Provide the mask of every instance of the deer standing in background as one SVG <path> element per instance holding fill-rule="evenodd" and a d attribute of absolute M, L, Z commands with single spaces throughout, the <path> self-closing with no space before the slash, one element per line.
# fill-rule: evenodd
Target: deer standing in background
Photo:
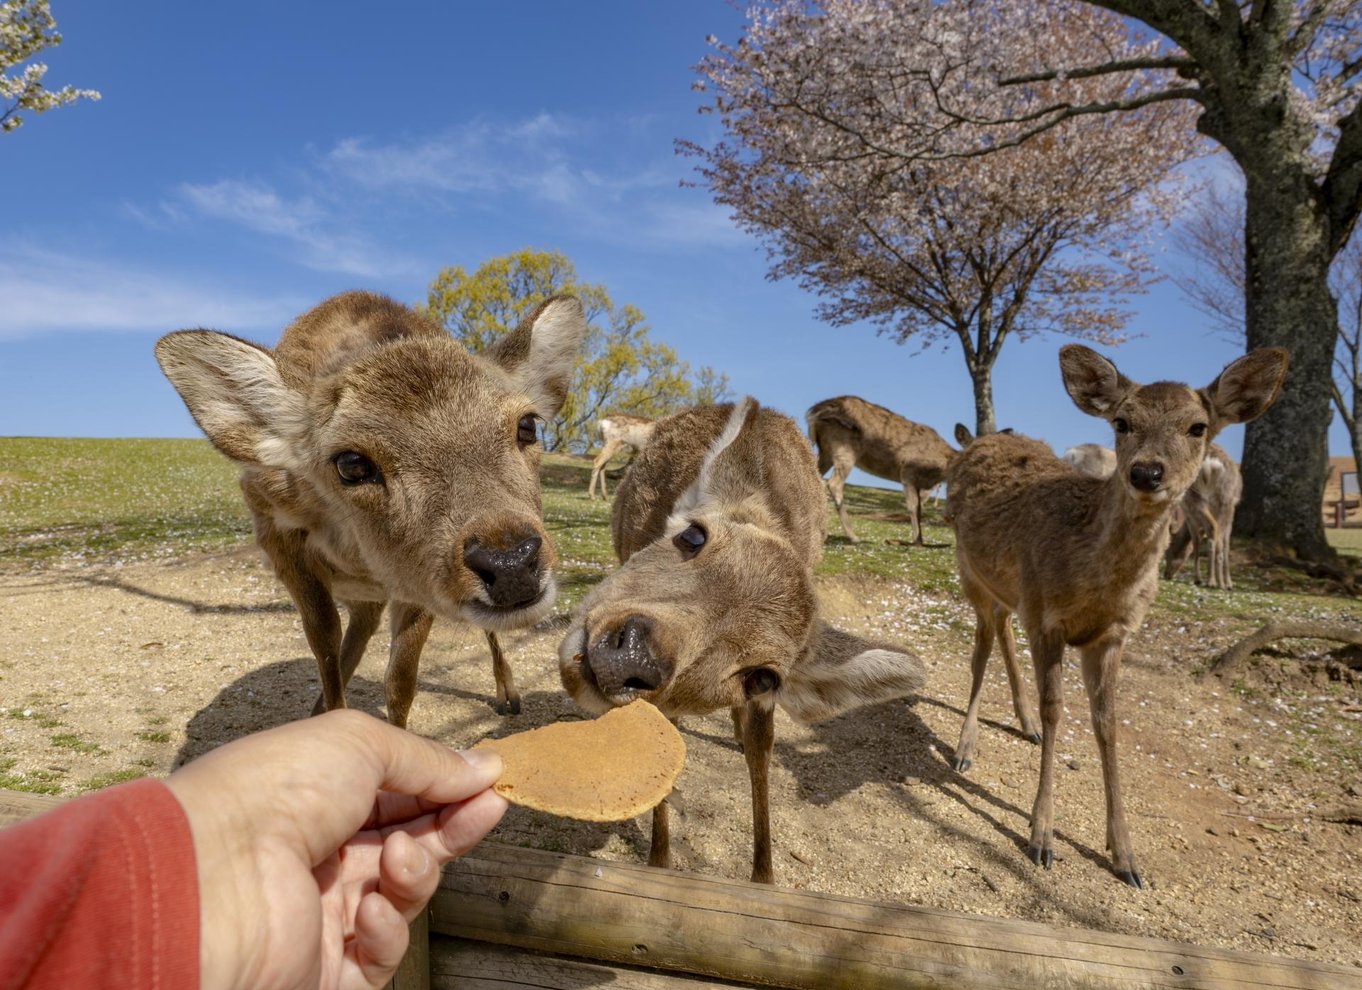
<path fill-rule="evenodd" d="M 552 547 L 542 526 L 537 422 L 553 417 L 563 402 L 585 328 L 582 305 L 571 297 L 552 297 L 482 355 L 472 355 L 437 324 L 387 297 L 352 291 L 329 299 L 290 324 L 274 351 L 225 334 L 196 329 L 165 335 L 155 346 L 161 367 L 215 447 L 242 466 L 240 481 L 258 540 L 300 613 L 304 632 L 318 663 L 322 692 L 314 712 L 345 707 L 344 690 L 390 600 L 391 646 L 385 684 L 388 719 L 404 727 L 415 691 L 418 660 L 435 614 L 483 627 L 492 650 L 499 713 L 519 713 L 520 699 L 493 631 L 524 627 L 547 615 L 555 596 Z M 347 605 L 349 620 L 342 637 L 337 600 Z"/>
<path fill-rule="evenodd" d="M 1207 586 L 1229 590 L 1233 587 L 1229 572 L 1230 540 L 1236 508 L 1242 494 L 1242 477 L 1238 466 L 1223 448 L 1212 443 L 1195 480 L 1182 499 L 1180 509 L 1171 526 L 1172 536 L 1165 557 L 1165 578 L 1172 580 L 1191 556 L 1194 580 L 1200 584 L 1202 550 L 1207 552 Z"/>
<path fill-rule="evenodd" d="M 642 697 L 673 719 L 729 708 L 748 766 L 753 798 L 753 881 L 773 882 L 768 780 L 776 705 L 803 723 L 829 718 L 847 709 L 917 692 L 925 680 L 921 661 L 897 647 L 870 642 L 832 628 L 819 618 L 813 574 L 826 534 L 825 495 L 808 446 L 792 419 L 746 400 L 741 403 L 698 407 L 660 420 L 651 441 L 632 462 L 616 493 L 611 530 L 621 568 L 602 581 L 575 611 L 559 652 L 561 680 L 581 707 L 597 713 Z M 670 864 L 668 811 L 665 801 L 654 810 L 650 865 Z"/>
<path fill-rule="evenodd" d="M 1105 479 L 1115 472 L 1117 465 L 1116 451 L 1095 443 L 1085 443 L 1068 448 L 1062 456 L 1063 460 L 1083 473 L 1096 478 Z"/>
<path fill-rule="evenodd" d="M 629 447 L 636 453 L 647 443 L 653 432 L 654 421 L 643 417 L 621 414 L 613 414 L 597 420 L 597 430 L 603 441 L 603 446 L 593 462 L 588 490 L 589 498 L 594 500 L 598 481 L 602 498 L 608 498 L 604 468 L 607 463 L 621 447 Z"/>
<path fill-rule="evenodd" d="M 912 422 L 887 409 L 855 396 L 843 396 L 819 401 L 805 413 L 809 437 L 817 449 L 819 476 L 833 469 L 826 486 L 835 504 L 843 531 L 850 542 L 857 542 L 846 512 L 843 495 L 845 482 L 853 467 L 858 467 L 874 476 L 902 483 L 914 543 L 921 545 L 923 540 L 920 518 L 922 495 L 944 480 L 947 465 L 956 451 L 928 426 Z"/>
<path fill-rule="evenodd" d="M 1142 887 L 1125 819 L 1116 758 L 1116 688 L 1124 641 L 1140 624 L 1157 590 L 1159 561 L 1169 540 L 1169 514 L 1197 475 L 1211 440 L 1224 425 L 1252 420 L 1274 403 L 1286 371 L 1287 351 L 1275 347 L 1256 350 L 1229 365 L 1208 387 L 1198 390 L 1170 381 L 1141 386 L 1125 378 L 1111 362 L 1080 344 L 1060 348 L 1061 377 L 1070 396 L 1081 411 L 1108 420 L 1115 431 L 1117 470 L 1105 480 L 1081 475 L 1054 455 L 1047 445 L 1025 437 L 998 434 L 975 440 L 950 466 L 946 512 L 957 533 L 956 552 L 962 588 L 977 613 L 970 699 L 952 765 L 960 773 L 970 768 L 976 749 L 980 692 L 995 635 L 1002 637 L 1007 657 L 1009 616 L 1016 611 L 1027 633 L 1038 683 L 1042 730 L 1040 779 L 1031 818 L 1030 859 L 1048 869 L 1052 864 L 1053 764 L 1062 707 L 1062 658 L 1065 645 L 1078 648 L 1104 778 L 1107 817 L 1106 840 L 1117 875 L 1132 886 Z M 1016 697 L 1015 665 L 1008 665 Z"/>

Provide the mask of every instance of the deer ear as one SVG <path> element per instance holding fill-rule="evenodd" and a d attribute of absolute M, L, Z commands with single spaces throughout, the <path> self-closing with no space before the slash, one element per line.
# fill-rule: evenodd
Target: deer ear
<path fill-rule="evenodd" d="M 166 334 L 155 345 L 155 355 L 164 373 L 181 396 L 198 425 L 220 451 L 234 461 L 295 470 L 302 465 L 293 439 L 306 431 L 306 407 L 303 397 L 284 383 L 270 350 L 230 335 L 206 330 L 191 330 Z"/>
<path fill-rule="evenodd" d="M 503 337 L 487 351 L 487 356 L 503 368 L 531 399 L 539 416 L 546 420 L 555 416 L 565 401 L 586 328 L 584 312 L 581 302 L 572 296 L 556 296 L 547 300 L 521 321 L 514 331 Z"/>
<path fill-rule="evenodd" d="M 1248 422 L 1265 412 L 1276 400 L 1285 376 L 1288 364 L 1288 353 L 1284 348 L 1258 348 L 1228 365 L 1203 393 L 1218 421 L 1217 428 L 1227 424 Z"/>
<path fill-rule="evenodd" d="M 1068 393 L 1079 409 L 1088 414 L 1105 419 L 1134 385 L 1121 374 L 1113 363 L 1087 347 L 1070 343 L 1060 349 L 1059 360 L 1063 382 Z"/>
<path fill-rule="evenodd" d="M 962 448 L 972 442 L 975 438 L 971 431 L 962 423 L 957 423 L 954 428 L 954 436 L 957 443 Z"/>
<path fill-rule="evenodd" d="M 925 683 L 925 674 L 920 658 L 895 646 L 872 642 L 834 628 L 818 620 L 808 650 L 790 670 L 777 695 L 777 703 L 800 722 L 815 722 L 832 717 L 851 708 L 917 693 Z"/>

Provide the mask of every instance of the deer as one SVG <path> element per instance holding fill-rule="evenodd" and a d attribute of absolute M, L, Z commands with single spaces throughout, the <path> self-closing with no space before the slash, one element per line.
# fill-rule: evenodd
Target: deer
<path fill-rule="evenodd" d="M 1207 586 L 1228 590 L 1234 587 L 1229 572 L 1230 540 L 1236 507 L 1242 495 L 1242 477 L 1238 466 L 1223 448 L 1212 443 L 1194 482 L 1183 497 L 1180 512 L 1176 514 L 1170 525 L 1172 536 L 1165 557 L 1165 579 L 1173 579 L 1190 556 L 1193 561 L 1194 581 L 1201 583 L 1201 560 L 1203 548 L 1207 551 Z"/>
<path fill-rule="evenodd" d="M 598 481 L 602 499 L 608 498 L 604 468 L 609 461 L 621 447 L 627 447 L 636 453 L 648 442 L 654 427 L 654 421 L 644 417 L 622 414 L 612 414 L 598 419 L 596 426 L 604 444 L 593 462 L 588 489 L 588 499 L 595 500 Z"/>
<path fill-rule="evenodd" d="M 357 291 L 333 296 L 290 323 L 273 349 L 231 335 L 203 329 L 167 333 L 154 346 L 160 366 L 211 443 L 241 468 L 239 482 L 253 521 L 255 539 L 296 606 L 320 675 L 321 695 L 312 713 L 345 707 L 345 689 L 389 603 L 391 640 L 384 686 L 388 720 L 405 727 L 415 692 L 419 659 L 435 615 L 483 628 L 492 653 L 498 714 L 519 714 L 522 702 L 495 632 L 530 626 L 548 614 L 555 598 L 554 551 L 541 519 L 539 423 L 555 415 L 565 398 L 585 325 L 581 303 L 567 295 L 547 299 L 485 353 L 473 355 L 432 320 L 385 296 Z M 343 636 L 337 601 L 349 612 Z"/>
<path fill-rule="evenodd" d="M 674 721 L 728 708 L 751 780 L 753 833 L 752 880 L 774 882 L 769 804 L 769 771 L 777 706 L 801 723 L 824 720 L 854 707 L 917 693 L 926 679 L 920 658 L 898 646 L 871 641 L 833 628 L 820 618 L 813 574 L 826 537 L 826 498 L 811 451 L 794 421 L 747 398 L 739 403 L 697 407 L 659 420 L 651 442 L 635 457 L 616 491 L 611 534 L 621 566 L 594 588 L 572 614 L 559 650 L 560 676 L 566 691 L 583 710 L 597 714 L 643 698 Z M 667 803 L 653 809 L 649 864 L 670 866 L 670 831 Z"/>
<path fill-rule="evenodd" d="M 971 768 L 977 745 L 980 692 L 995 637 L 1001 640 L 1014 699 L 1021 697 L 1008 619 L 1015 611 L 1029 639 L 1040 702 L 1040 776 L 1032 813 L 1028 858 L 1048 871 L 1053 861 L 1053 765 L 1062 707 L 1062 657 L 1066 646 L 1077 648 L 1103 774 L 1106 808 L 1106 842 L 1116 876 L 1134 888 L 1143 888 L 1125 817 L 1117 765 L 1117 680 L 1125 642 L 1139 626 L 1158 589 L 1158 565 L 1169 540 L 1169 515 L 1197 476 L 1211 440 L 1225 425 L 1253 420 L 1275 402 L 1287 368 L 1285 349 L 1260 348 L 1231 363 L 1202 390 L 1166 380 L 1143 386 L 1123 376 L 1112 361 L 1081 345 L 1069 344 L 1059 350 L 1060 373 L 1068 394 L 1082 412 L 1108 421 L 1114 430 L 1117 469 L 1105 480 L 1084 475 L 1056 457 L 1046 444 L 1024 436 L 997 434 L 977 439 L 954 461 L 948 474 L 947 516 L 956 533 L 956 557 L 963 592 L 977 613 L 970 697 L 951 767 L 962 774 Z"/>
<path fill-rule="evenodd" d="M 809 438 L 817 450 L 819 477 L 829 474 L 826 485 L 836 507 L 842 530 L 851 543 L 859 542 L 850 525 L 844 502 L 844 483 L 855 466 L 877 477 L 902 483 L 914 545 L 924 545 L 920 520 L 922 493 L 933 488 L 943 480 L 949 461 L 956 452 L 936 431 L 859 397 L 846 395 L 820 401 L 808 409 L 805 417 Z"/>
<path fill-rule="evenodd" d="M 1096 443 L 1084 443 L 1067 448 L 1062 456 L 1064 461 L 1085 474 L 1101 479 L 1108 477 L 1116 470 L 1117 464 L 1116 452 L 1112 449 Z"/>

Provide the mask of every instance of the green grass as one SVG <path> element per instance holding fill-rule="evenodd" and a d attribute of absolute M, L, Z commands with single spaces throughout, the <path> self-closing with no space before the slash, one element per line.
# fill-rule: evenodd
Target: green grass
<path fill-rule="evenodd" d="M 5 533 L 0 567 L 31 566 L 64 560 L 147 558 L 218 549 L 250 539 L 250 520 L 235 481 L 237 470 L 204 440 L 0 438 L 0 532 Z"/>
<path fill-rule="evenodd" d="M 104 752 L 103 748 L 96 744 L 83 739 L 73 733 L 62 733 L 51 736 L 51 742 L 52 746 L 77 752 L 91 754 Z"/>

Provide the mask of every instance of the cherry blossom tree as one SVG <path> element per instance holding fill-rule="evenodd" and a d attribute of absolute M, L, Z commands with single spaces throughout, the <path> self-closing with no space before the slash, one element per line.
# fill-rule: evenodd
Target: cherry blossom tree
<path fill-rule="evenodd" d="M 962 133 L 961 120 L 1025 117 L 1064 91 L 1080 90 L 1089 102 L 1118 102 L 1132 95 L 1129 79 L 1103 75 L 1064 84 L 1052 81 L 1002 89 L 992 81 L 1049 67 L 1056 56 L 1076 62 L 1095 49 L 1117 59 L 1150 59 L 1157 47 L 1133 40 L 1123 19 L 1076 2 L 1029 5 L 998 0 L 907 0 L 889 5 L 847 0 L 777 0 L 750 8 L 744 37 L 732 46 L 711 39 L 712 52 L 696 67 L 724 133 L 711 147 L 680 141 L 679 151 L 698 159 L 697 170 L 717 201 L 731 208 L 737 223 L 765 241 L 775 278 L 790 278 L 821 296 L 818 315 L 837 326 L 866 320 L 901 343 L 916 338 L 924 347 L 958 342 L 973 385 L 978 433 L 993 431 L 992 371 L 1004 341 L 1052 331 L 1105 344 L 1117 343 L 1129 314 L 1123 304 L 1152 274 L 1141 235 L 1170 203 L 1164 184 L 1197 144 L 1188 107 L 1153 104 L 1120 120 L 1091 116 L 1054 128 L 1047 136 L 962 162 L 953 156 L 975 150 Z"/>
<path fill-rule="evenodd" d="M 61 41 L 47 0 L 0 0 L 0 132 L 11 132 L 23 123 L 21 112 L 40 113 L 84 98 L 100 100 L 100 92 L 66 86 L 56 92 L 45 89 L 42 82 L 48 67 L 42 62 L 30 62 L 19 69 L 20 65 L 45 49 L 56 46 Z"/>
<path fill-rule="evenodd" d="M 925 160 L 955 159 L 960 165 L 1045 137 L 1075 120 L 1105 117 L 1113 122 L 1156 106 L 1182 104 L 1196 109 L 1196 130 L 1222 145 L 1245 176 L 1245 331 L 1248 347 L 1284 346 L 1292 360 L 1281 396 L 1270 411 L 1247 426 L 1244 449 L 1244 496 L 1236 518 L 1236 531 L 1282 545 L 1308 560 L 1327 561 L 1336 557 L 1326 540 L 1319 506 L 1326 475 L 1332 363 L 1337 339 L 1337 312 L 1327 286 L 1331 262 L 1348 240 L 1362 204 L 1362 115 L 1358 111 L 1362 61 L 1362 0 L 1082 0 L 1092 6 L 1123 15 L 1157 33 L 1158 48 L 1137 55 L 1096 46 L 1087 54 L 1056 49 L 1044 54 L 1045 68 L 1034 72 L 984 71 L 975 86 L 992 90 L 990 109 L 981 114 L 975 94 L 961 100 L 931 77 L 951 126 L 921 135 L 919 156 Z M 1098 78 L 1124 80 L 1129 90 L 1121 97 L 1093 97 L 1085 86 Z M 1039 97 L 1018 113 L 1006 104 L 1009 90 Z"/>

